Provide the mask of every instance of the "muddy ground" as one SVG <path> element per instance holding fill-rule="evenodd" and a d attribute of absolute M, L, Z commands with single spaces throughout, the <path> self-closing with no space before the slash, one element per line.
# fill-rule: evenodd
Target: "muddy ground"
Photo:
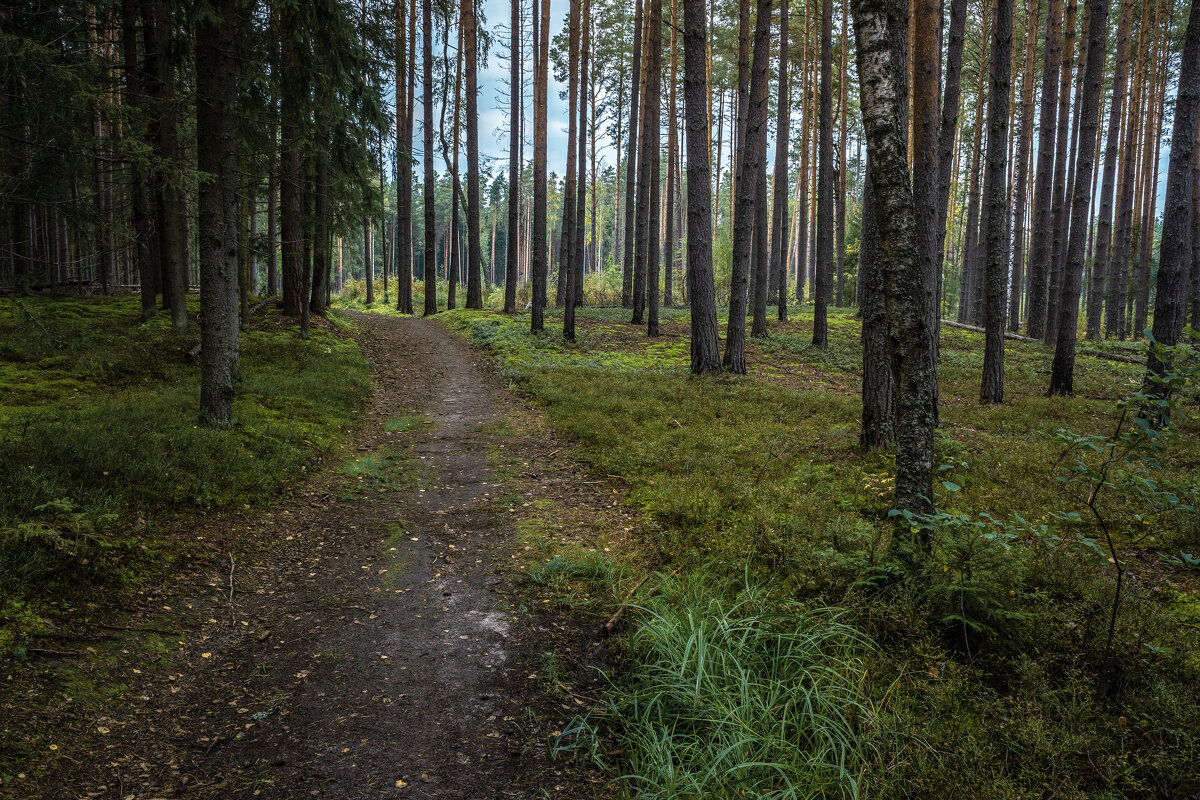
<path fill-rule="evenodd" d="M 550 759 L 548 740 L 597 693 L 595 669 L 609 658 L 598 631 L 606 611 L 571 614 L 533 607 L 520 582 L 518 514 L 495 501 L 515 488 L 526 498 L 519 506 L 570 508 L 566 526 L 576 537 L 632 526 L 613 487 L 587 477 L 569 453 L 500 382 L 485 358 L 434 321 L 356 315 L 360 339 L 374 365 L 374 391 L 361 437 L 351 449 L 349 473 L 330 469 L 266 511 L 216 515 L 182 534 L 196 539 L 196 552 L 170 589 L 147 590 L 148 599 L 117 627 L 137 629 L 85 649 L 104 658 L 74 658 L 47 652 L 23 669 L 6 668 L 8 684 L 44 701 L 22 707 L 19 691 L 6 692 L 2 730 L 33 753 L 24 772 L 6 777 L 0 796 L 27 798 L 469 798 L 600 797 L 610 793 L 603 776 Z M 76 670 L 92 695 L 87 703 L 73 696 L 72 686 L 53 685 L 64 669 Z"/>

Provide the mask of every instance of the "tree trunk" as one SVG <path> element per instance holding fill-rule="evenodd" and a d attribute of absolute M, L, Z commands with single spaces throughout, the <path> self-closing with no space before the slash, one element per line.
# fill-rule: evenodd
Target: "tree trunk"
<path fill-rule="evenodd" d="M 835 304 L 839 308 L 844 306 L 844 284 L 845 280 L 844 263 L 846 219 L 848 156 L 847 150 L 848 140 L 848 16 L 847 1 L 843 0 L 841 11 L 840 64 L 839 77 L 839 107 L 840 113 L 837 181 L 835 211 L 835 266 L 836 272 L 835 289 L 836 293 Z M 940 31 L 940 12 L 938 23 Z"/>
<path fill-rule="evenodd" d="M 1079 306 L 1078 299 L 1084 262 L 1091 197 L 1090 181 L 1084 180 L 1074 188 L 1067 256 L 1064 272 L 1064 284 L 1058 311 L 1057 337 L 1049 395 L 1069 396 L 1073 393 L 1073 373 Z M 1109 0 L 1088 0 L 1089 19 L 1085 73 L 1081 96 L 1080 135 L 1077 170 L 1080 175 L 1091 175 L 1095 156 L 1096 133 L 1099 123 L 1100 102 L 1104 81 L 1105 42 L 1108 25 Z"/>
<path fill-rule="evenodd" d="M 235 53 L 235 36 L 238 26 L 236 0 L 219 0 L 214 10 L 196 25 L 196 124 L 198 169 L 214 177 L 201 185 L 199 194 L 201 313 L 201 391 L 199 417 L 202 425 L 226 429 L 231 425 L 235 377 L 238 369 L 238 206 L 236 199 L 239 174 L 237 155 L 237 75 Z"/>
<path fill-rule="evenodd" d="M 902 37 L 904 8 L 894 0 L 853 0 L 862 111 L 879 225 L 888 331 L 888 347 L 896 388 L 896 476 L 895 507 L 919 513 L 931 511 L 936 395 L 936 375 L 932 362 L 924 281 L 917 249 L 915 209 L 901 124 L 905 115 L 903 66 L 894 58 L 892 37 L 896 28 Z"/>
<path fill-rule="evenodd" d="M 662 0 L 649 0 L 649 17 L 647 21 L 646 54 L 646 80 L 642 119 L 642 152 L 638 162 L 642 165 L 641 173 L 646 183 L 645 234 L 645 299 L 647 307 L 647 336 L 659 335 L 660 224 L 661 218 L 660 194 L 661 184 L 660 157 L 661 71 L 662 37 Z M 641 284 L 636 282 L 635 270 L 635 316 L 640 309 L 637 299 L 637 290 Z M 639 208 L 639 248 L 642 237 Z"/>
<path fill-rule="evenodd" d="M 394 248 L 396 252 L 397 288 L 397 310 L 406 314 L 413 314 L 412 279 L 412 168 L 410 113 L 407 101 L 410 81 L 415 78 L 408 69 L 408 48 L 416 44 L 408 40 L 405 16 L 405 0 L 395 0 L 396 61 L 395 66 L 396 96 L 396 151 L 397 169 L 396 231 Z"/>
<path fill-rule="evenodd" d="M 312 313 L 323 316 L 327 308 L 326 300 L 330 269 L 329 210 L 328 205 L 329 183 L 329 162 L 328 147 L 320 146 L 315 158 L 315 191 L 314 204 L 315 218 L 314 222 L 312 282 L 310 308 Z"/>
<path fill-rule="evenodd" d="M 479 158 L 478 83 L 477 74 L 477 30 L 475 0 L 462 0 L 461 9 L 465 67 L 467 175 L 467 289 L 466 308 L 479 309 L 483 308 L 482 293 L 482 255 Z"/>
<path fill-rule="evenodd" d="M 290 37 L 284 37 L 281 61 L 284 86 L 281 101 L 281 129 L 280 142 L 282 174 L 281 181 L 282 292 L 284 314 L 294 317 L 302 316 L 302 297 L 304 233 L 303 222 L 303 186 L 300 125 L 305 112 L 304 99 L 308 94 L 299 65 L 298 44 Z M 295 8 L 286 7 L 281 10 L 280 23 L 281 30 L 293 30 L 297 24 Z"/>
<path fill-rule="evenodd" d="M 1157 89 L 1158 95 L 1151 123 L 1153 135 L 1145 140 L 1143 206 L 1137 270 L 1137 289 L 1135 313 L 1134 338 L 1140 338 L 1147 327 L 1147 313 L 1149 301 L 1149 288 L 1151 273 L 1150 258 L 1154 236 L 1157 190 L 1159 183 L 1159 155 L 1165 108 L 1167 58 L 1170 48 L 1165 45 L 1173 9 L 1173 0 L 1168 0 L 1166 12 L 1162 19 L 1162 35 L 1158 40 L 1161 60 L 1157 66 L 1151 84 L 1151 96 Z"/>
<path fill-rule="evenodd" d="M 787 303 L 789 285 L 787 267 L 788 223 L 789 219 L 788 196 L 790 121 L 790 106 L 788 66 L 788 7 L 790 3 L 784 0 L 780 8 L 780 33 L 775 162 L 774 166 L 772 220 L 772 234 L 770 264 L 777 292 L 777 314 L 780 321 L 788 320 Z M 843 30 L 843 66 L 845 62 L 845 35 Z"/>
<path fill-rule="evenodd" d="M 173 27 L 169 4 L 162 0 L 150 0 L 145 5 L 144 27 L 146 50 L 147 70 L 152 76 L 151 86 L 157 103 L 153 124 L 156 153 L 159 159 L 155 183 L 159 253 L 164 301 L 171 311 L 173 331 L 182 332 L 187 328 L 187 243 L 182 221 L 184 201 L 180 188 L 181 176 L 184 166 L 179 139 L 178 116 L 173 95 L 176 80 L 174 58 L 172 51 Z"/>
<path fill-rule="evenodd" d="M 984 286 L 985 351 L 980 396 L 981 403 L 999 403 L 1003 401 L 1004 379 L 1004 338 L 1007 314 L 1005 304 L 1009 267 L 1009 195 L 1007 177 L 1007 160 L 1009 137 L 1009 114 L 1012 44 L 1012 0 L 996 0 L 990 71 L 992 77 L 988 105 L 988 138 L 985 183 L 985 212 L 988 216 Z"/>
<path fill-rule="evenodd" d="M 571 269 L 575 251 L 575 235 L 577 191 L 577 148 L 578 84 L 579 80 L 578 67 L 580 0 L 570 0 L 567 26 L 568 42 L 568 97 L 567 110 L 568 120 L 567 151 L 565 168 L 556 293 L 556 305 L 563 309 L 565 304 L 565 293 L 568 283 L 567 271 Z"/>
<path fill-rule="evenodd" d="M 863 191 L 858 278 L 859 312 L 862 319 L 861 335 L 863 376 L 861 393 L 862 415 L 859 445 L 864 452 L 889 446 L 893 440 L 895 419 L 894 398 L 895 390 L 887 347 L 887 320 L 883 282 L 883 267 L 880 257 L 879 238 L 873 188 L 868 165 Z"/>
<path fill-rule="evenodd" d="M 134 237 L 132 255 L 139 277 L 141 305 L 140 320 L 145 321 L 157 315 L 156 284 L 154 266 L 151 249 L 152 233 L 151 207 L 145 168 L 140 159 L 132 159 L 130 165 L 130 190 L 132 225 Z M 141 110 L 143 106 L 142 83 L 142 72 L 138 56 L 137 15 L 137 0 L 121 0 L 121 36 L 125 78 L 124 102 L 130 109 Z"/>
<path fill-rule="evenodd" d="M 750 76 L 749 97 L 747 108 L 745 134 L 740 147 L 741 154 L 736 184 L 737 199 L 734 224 L 733 255 L 729 316 L 723 363 L 724 368 L 736 374 L 745 374 L 745 333 L 747 289 L 751 257 L 751 240 L 757 184 L 761 170 L 760 162 L 765 153 L 767 100 L 767 69 L 771 0 L 758 0 L 754 42 L 754 53 Z"/>
<path fill-rule="evenodd" d="M 1047 272 L 1047 293 L 1044 328 L 1042 338 L 1047 346 L 1057 341 L 1057 328 L 1065 267 L 1062 256 L 1069 232 L 1067 181 L 1070 141 L 1070 123 L 1071 79 L 1074 62 L 1074 46 L 1077 11 L 1077 0 L 1067 0 L 1062 61 L 1058 99 L 1057 132 L 1053 193 L 1050 217 L 1051 238 Z"/>
<path fill-rule="evenodd" d="M 1107 299 L 1110 308 L 1113 299 L 1108 295 L 1116 289 L 1119 279 L 1113 272 L 1110 263 L 1110 244 L 1112 237 L 1113 203 L 1115 190 L 1117 159 L 1119 154 L 1121 125 L 1128 75 L 1128 62 L 1133 0 L 1124 0 L 1117 34 L 1115 65 L 1101 189 L 1095 251 L 1089 290 L 1086 337 L 1091 340 L 1099 339 L 1101 331 L 1101 313 Z"/>
<path fill-rule="evenodd" d="M 913 10 L 913 38 L 912 69 L 913 83 L 911 140 L 912 144 L 913 191 L 916 217 L 916 243 L 925 285 L 928 331 L 937 332 L 939 323 L 938 281 L 940 243 L 938 231 L 945 228 L 945 219 L 939 215 L 938 189 L 940 174 L 939 145 L 939 103 L 942 14 L 940 0 L 916 0 L 910 6 Z M 935 335 L 930 338 L 932 363 L 936 372 L 938 349 Z"/>
<path fill-rule="evenodd" d="M 671 7 L 670 65 L 668 99 L 668 161 L 666 178 L 667 182 L 665 210 L 664 262 L 664 289 L 663 302 L 668 308 L 673 305 L 674 299 L 672 295 L 675 258 L 675 208 L 677 200 L 675 189 L 677 158 L 677 116 L 676 95 L 677 73 L 677 31 L 679 25 L 676 0 L 672 0 Z"/>
<path fill-rule="evenodd" d="M 631 101 L 628 107 L 630 116 L 628 133 L 624 220 L 624 250 L 622 260 L 622 307 L 631 308 L 634 282 L 634 257 L 637 197 L 639 183 L 637 179 L 640 96 L 642 73 L 642 50 L 643 0 L 635 0 L 632 59 L 630 66 Z"/>
<path fill-rule="evenodd" d="M 982 162 L 984 158 L 982 133 L 985 122 L 984 111 L 987 50 L 990 43 L 989 28 L 991 17 L 990 4 L 984 4 L 982 29 L 977 75 L 977 84 L 973 140 L 969 181 L 965 239 L 962 251 L 960 279 L 960 299 L 958 317 L 960 322 L 980 322 L 980 310 L 976 302 L 977 286 L 981 281 L 980 235 Z"/>
<path fill-rule="evenodd" d="M 533 294 L 531 320 L 532 333 L 541 333 L 544 328 L 544 315 L 548 261 L 547 244 L 547 210 L 546 205 L 547 183 L 547 118 L 550 0 L 541 0 L 541 14 L 534 13 L 537 36 L 534 93 L 534 153 L 533 206 L 530 247 Z"/>
<path fill-rule="evenodd" d="M 712 172 L 709 160 L 711 149 L 707 89 L 707 29 L 703 5 L 686 1 L 683 6 L 684 22 L 684 82 L 687 149 L 687 281 L 691 312 L 690 367 L 692 374 L 715 374 L 721 370 L 719 350 L 712 255 Z"/>
<path fill-rule="evenodd" d="M 1061 43 L 1062 0 L 1050 0 L 1047 16 L 1039 124 L 1038 149 L 1032 217 L 1035 223 L 1032 228 L 1031 235 L 1026 325 L 1028 336 L 1041 339 L 1045 329 L 1048 271 L 1050 267 L 1051 227 L 1047 224 L 1051 216 L 1053 193 L 1052 180 L 1054 159 L 1054 140 L 1049 132 L 1055 129 L 1057 116 L 1059 76 L 1062 64 Z"/>
<path fill-rule="evenodd" d="M 519 159 L 520 125 L 523 109 L 520 99 L 522 48 L 520 35 L 521 17 L 520 0 L 511 0 L 510 30 L 511 34 L 510 53 L 510 77 L 509 156 L 505 272 L 504 314 L 516 314 L 516 293 L 518 280 L 520 188 L 522 166 Z"/>
<path fill-rule="evenodd" d="M 1189 215 L 1194 206 L 1192 173 L 1193 153 L 1197 138 L 1197 115 L 1200 110 L 1200 3 L 1192 3 L 1190 10 L 1178 80 L 1163 220 L 1163 229 L 1156 286 L 1153 332 L 1155 342 L 1168 347 L 1177 344 L 1186 320 L 1187 308 L 1188 262 L 1192 254 L 1189 239 Z M 1147 384 L 1154 384 L 1150 376 L 1162 376 L 1170 365 L 1159 359 L 1157 350 L 1151 349 L 1148 364 Z M 1148 386 L 1154 393 L 1162 397 L 1166 389 L 1161 384 Z"/>
<path fill-rule="evenodd" d="M 423 104 L 423 133 L 424 179 L 423 204 L 424 208 L 424 244 L 422 265 L 424 289 L 424 316 L 430 316 L 438 313 L 436 289 L 436 227 L 434 199 L 436 187 L 433 161 L 435 157 L 433 139 L 433 78 L 432 25 L 432 0 L 422 0 L 423 80 L 424 89 Z"/>
<path fill-rule="evenodd" d="M 650 10 L 647 4 L 645 11 L 646 20 L 642 45 L 642 59 L 638 69 L 641 75 L 641 98 L 638 164 L 633 260 L 632 308 L 631 324 L 639 325 L 644 323 L 647 285 L 646 273 L 648 264 L 650 183 L 658 181 L 658 175 L 650 175 L 647 161 L 651 149 L 657 150 L 658 142 L 650 143 L 647 139 L 650 122 L 647 118 L 648 88 L 650 79 L 649 62 L 652 55 L 649 48 Z M 653 127 L 657 131 L 657 120 Z M 652 0 L 643 0 L 649 4 Z"/>
<path fill-rule="evenodd" d="M 1028 193 L 1028 174 L 1032 142 L 1034 105 L 1033 94 L 1036 49 L 1036 33 L 1041 4 L 1039 0 L 1026 0 L 1026 30 L 1024 43 L 1025 57 L 1022 85 L 1021 120 L 1015 179 L 1015 207 L 1014 218 L 1012 282 L 1009 303 L 1009 316 L 1008 329 L 1013 332 L 1019 331 L 1025 267 L 1025 221 Z"/>
<path fill-rule="evenodd" d="M 821 31 L 818 168 L 817 226 L 815 268 L 813 346 L 824 348 L 828 345 L 827 307 L 831 298 L 830 283 L 833 261 L 833 150 L 831 109 L 832 87 L 831 67 L 832 57 L 832 0 L 822 0 Z"/>
<path fill-rule="evenodd" d="M 1136 177 L 1136 157 L 1137 145 L 1145 126 L 1142 112 L 1145 92 L 1145 54 L 1150 3 L 1144 2 L 1139 24 L 1137 62 L 1131 73 L 1132 81 L 1122 147 L 1123 153 L 1117 192 L 1118 197 L 1105 311 L 1105 335 L 1110 338 L 1124 336 L 1126 322 L 1125 307 L 1128 285 L 1127 275 Z"/>
<path fill-rule="evenodd" d="M 1198 126 L 1197 139 L 1193 155 L 1192 174 L 1191 229 L 1191 266 L 1190 270 L 1191 296 L 1191 325 L 1193 329 L 1200 331 L 1200 126 Z"/>
<path fill-rule="evenodd" d="M 583 275 L 585 205 L 586 201 L 586 172 L 587 86 L 585 80 L 587 62 L 588 32 L 585 19 L 588 0 L 574 0 L 571 5 L 571 29 L 576 52 L 572 61 L 570 94 L 574 108 L 570 109 L 571 119 L 571 133 L 575 138 L 568 155 L 567 198 L 571 203 L 570 220 L 564 215 L 564 226 L 563 245 L 565 251 L 559 261 L 566 269 L 560 269 L 559 295 L 564 307 L 564 340 L 571 342 L 575 341 L 575 323 L 576 291 Z M 578 164 L 572 164 L 570 151 L 577 151 Z M 574 168 L 578 170 L 574 176 L 569 171 Z"/>

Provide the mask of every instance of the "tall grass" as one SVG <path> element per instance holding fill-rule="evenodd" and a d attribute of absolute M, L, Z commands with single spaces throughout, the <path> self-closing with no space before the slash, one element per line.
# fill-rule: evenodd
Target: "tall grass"
<path fill-rule="evenodd" d="M 871 645 L 858 631 L 840 621 L 838 612 L 826 609 L 808 610 L 768 601 L 768 591 L 748 584 L 739 590 L 702 573 L 692 573 L 687 579 L 667 581 L 660 595 L 632 610 L 636 619 L 631 637 L 630 669 L 610 696 L 605 713 L 628 768 L 620 778 L 630 797 L 645 800 L 688 798 L 756 798 L 787 800 L 859 796 L 858 775 L 865 761 L 858 732 L 866 713 L 858 689 L 862 676 L 862 655 Z"/>

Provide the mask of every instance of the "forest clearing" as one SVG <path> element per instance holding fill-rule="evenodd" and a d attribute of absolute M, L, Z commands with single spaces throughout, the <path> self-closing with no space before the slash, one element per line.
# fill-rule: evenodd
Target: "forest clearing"
<path fill-rule="evenodd" d="M 243 0 L 108 0 L 0 8 L 0 798 L 595 798 L 599 800 L 1196 798 L 1200 787 L 1200 4 L 1170 0 Z"/>

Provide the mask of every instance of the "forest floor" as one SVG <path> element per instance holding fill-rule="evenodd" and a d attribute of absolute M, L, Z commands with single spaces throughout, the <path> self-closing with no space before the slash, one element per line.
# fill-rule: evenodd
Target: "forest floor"
<path fill-rule="evenodd" d="M 31 755 L 20 774 L 5 775 L 0 797 L 196 798 L 405 797 L 417 798 L 588 797 L 605 795 L 605 784 L 596 774 L 562 766 L 550 757 L 557 725 L 596 692 L 597 666 L 610 658 L 598 630 L 609 609 L 583 595 L 572 612 L 527 590 L 541 541 L 574 539 L 587 552 L 633 526 L 632 516 L 599 481 L 582 481 L 583 469 L 530 410 L 505 390 L 484 357 L 441 325 L 425 320 L 352 315 L 373 368 L 374 392 L 352 458 L 341 471 L 326 471 L 268 510 L 214 514 L 186 533 L 197 541 L 193 566 L 129 617 L 79 652 L 40 651 L 36 669 L 6 669 L 2 731 Z"/>

